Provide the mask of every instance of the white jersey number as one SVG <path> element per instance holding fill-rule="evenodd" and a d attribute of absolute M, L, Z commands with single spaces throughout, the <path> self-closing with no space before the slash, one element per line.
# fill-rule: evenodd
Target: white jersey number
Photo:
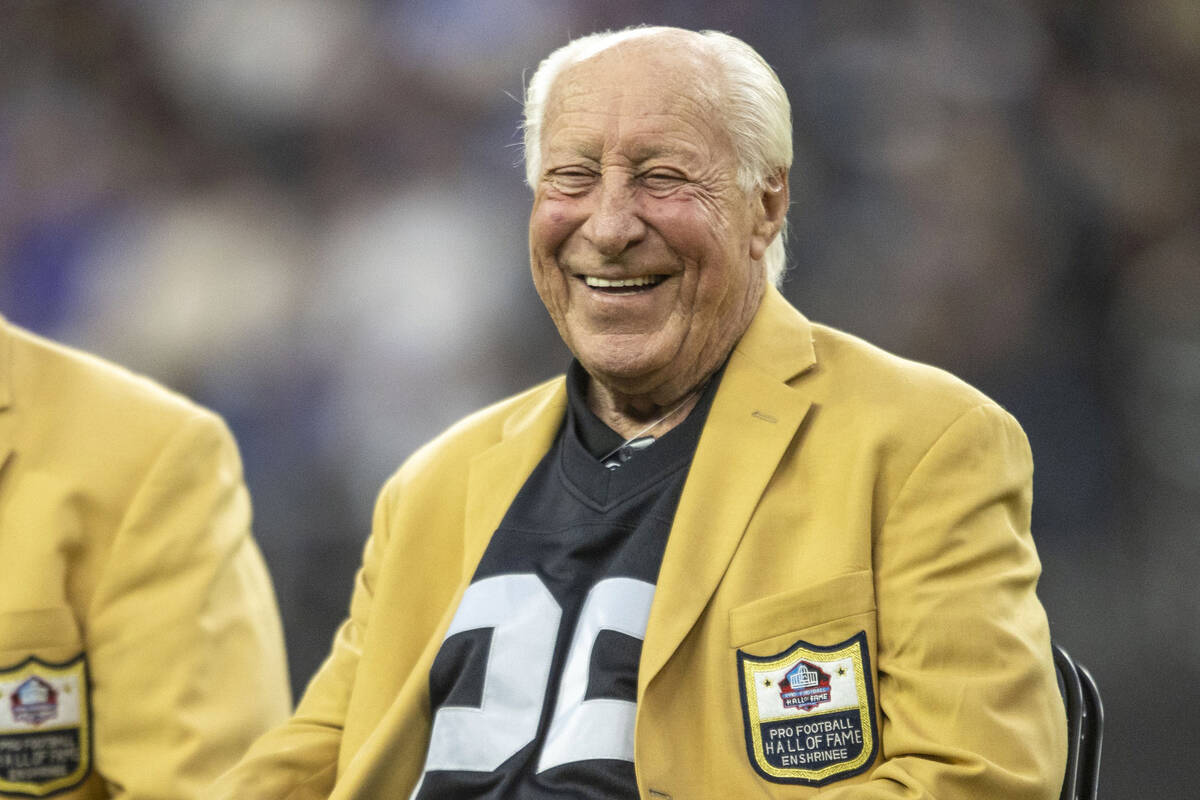
<path fill-rule="evenodd" d="M 543 707 L 562 610 L 537 575 L 500 575 L 473 583 L 466 589 L 446 636 L 477 629 L 493 630 L 480 707 L 442 707 L 435 713 L 425 770 L 493 771 L 535 738 Z M 586 598 L 567 653 L 555 708 L 537 768 L 538 772 L 571 762 L 594 759 L 633 759 L 633 738 L 636 703 L 626 700 L 599 698 L 585 700 L 593 648 L 600 632 L 606 629 L 644 640 L 655 585 L 631 578 L 609 578 L 596 583 Z"/>

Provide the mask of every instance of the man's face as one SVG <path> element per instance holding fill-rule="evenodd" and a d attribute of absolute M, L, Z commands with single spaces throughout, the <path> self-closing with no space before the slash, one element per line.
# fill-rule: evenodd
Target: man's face
<path fill-rule="evenodd" d="M 536 288 L 566 344 L 592 375 L 613 391 L 668 403 L 687 393 L 722 363 L 749 323 L 763 295 L 765 278 L 760 259 L 777 226 L 765 224 L 762 198 L 742 191 L 736 181 L 737 161 L 724 125 L 710 65 L 688 49 L 657 37 L 616 46 L 567 70 L 558 78 L 547 103 L 541 146 L 542 162 L 530 223 L 531 267 Z"/>

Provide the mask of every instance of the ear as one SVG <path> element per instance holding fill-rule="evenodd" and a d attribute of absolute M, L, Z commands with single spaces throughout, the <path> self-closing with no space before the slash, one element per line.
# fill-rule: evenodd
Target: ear
<path fill-rule="evenodd" d="M 779 233 L 785 220 L 789 202 L 788 175 L 786 168 L 782 168 L 768 178 L 753 199 L 754 226 L 750 241 L 750 254 L 753 260 L 757 261 L 762 259 L 768 247 Z"/>

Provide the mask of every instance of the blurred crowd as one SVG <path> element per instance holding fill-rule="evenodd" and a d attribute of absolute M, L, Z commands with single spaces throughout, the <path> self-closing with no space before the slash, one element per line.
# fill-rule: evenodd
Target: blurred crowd
<path fill-rule="evenodd" d="M 641 22 L 723 30 L 748 40 L 776 68 L 791 97 L 796 131 L 786 295 L 811 318 L 852 331 L 890 350 L 950 369 L 989 393 L 1023 422 L 1036 455 L 1034 531 L 1046 569 L 1041 587 L 1055 638 L 1096 673 L 1109 713 L 1102 795 L 1185 796 L 1200 774 L 1186 754 L 1200 745 L 1192 716 L 1200 701 L 1200 72 L 1200 6 L 1191 0 L 877 0 L 590 2 L 579 0 L 262 0 L 31 2 L 0 3 L 0 312 L 12 321 L 143 371 L 222 413 L 238 436 L 255 505 L 255 529 L 279 592 L 297 690 L 317 666 L 344 611 L 378 486 L 411 451 L 464 413 L 565 369 L 568 357 L 529 283 L 525 238 L 530 192 L 523 186 L 519 130 L 523 81 L 542 56 L 574 35 Z"/>

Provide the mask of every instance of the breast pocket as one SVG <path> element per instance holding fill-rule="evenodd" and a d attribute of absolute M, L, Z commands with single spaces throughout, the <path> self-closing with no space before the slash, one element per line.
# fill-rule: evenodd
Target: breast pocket
<path fill-rule="evenodd" d="M 0 668 L 33 656 L 51 662 L 68 660 L 78 656 L 82 650 L 82 641 L 76 619 L 70 610 L 64 607 L 47 608 L 0 612 Z"/>
<path fill-rule="evenodd" d="M 734 675 L 742 712 L 746 752 L 754 769 L 763 780 L 783 785 L 817 787 L 865 776 L 880 751 L 873 657 L 875 645 L 875 599 L 871 571 L 847 573 L 811 586 L 766 597 L 730 610 L 730 675 Z"/>
<path fill-rule="evenodd" d="M 756 650 L 767 647 L 776 640 L 789 639 L 788 643 L 799 638 L 810 640 L 828 638 L 840 640 L 852 633 L 869 628 L 873 639 L 875 602 L 872 572 L 865 570 L 845 574 L 802 588 L 768 596 L 731 609 L 729 619 L 730 647 L 744 648 L 754 645 Z"/>
<path fill-rule="evenodd" d="M 65 606 L 0 612 L 0 740 L 5 758 L 0 759 L 0 796 L 40 797 L 49 795 L 94 796 L 91 791 L 70 792 L 92 776 L 93 718 L 87 662 L 75 617 Z"/>

